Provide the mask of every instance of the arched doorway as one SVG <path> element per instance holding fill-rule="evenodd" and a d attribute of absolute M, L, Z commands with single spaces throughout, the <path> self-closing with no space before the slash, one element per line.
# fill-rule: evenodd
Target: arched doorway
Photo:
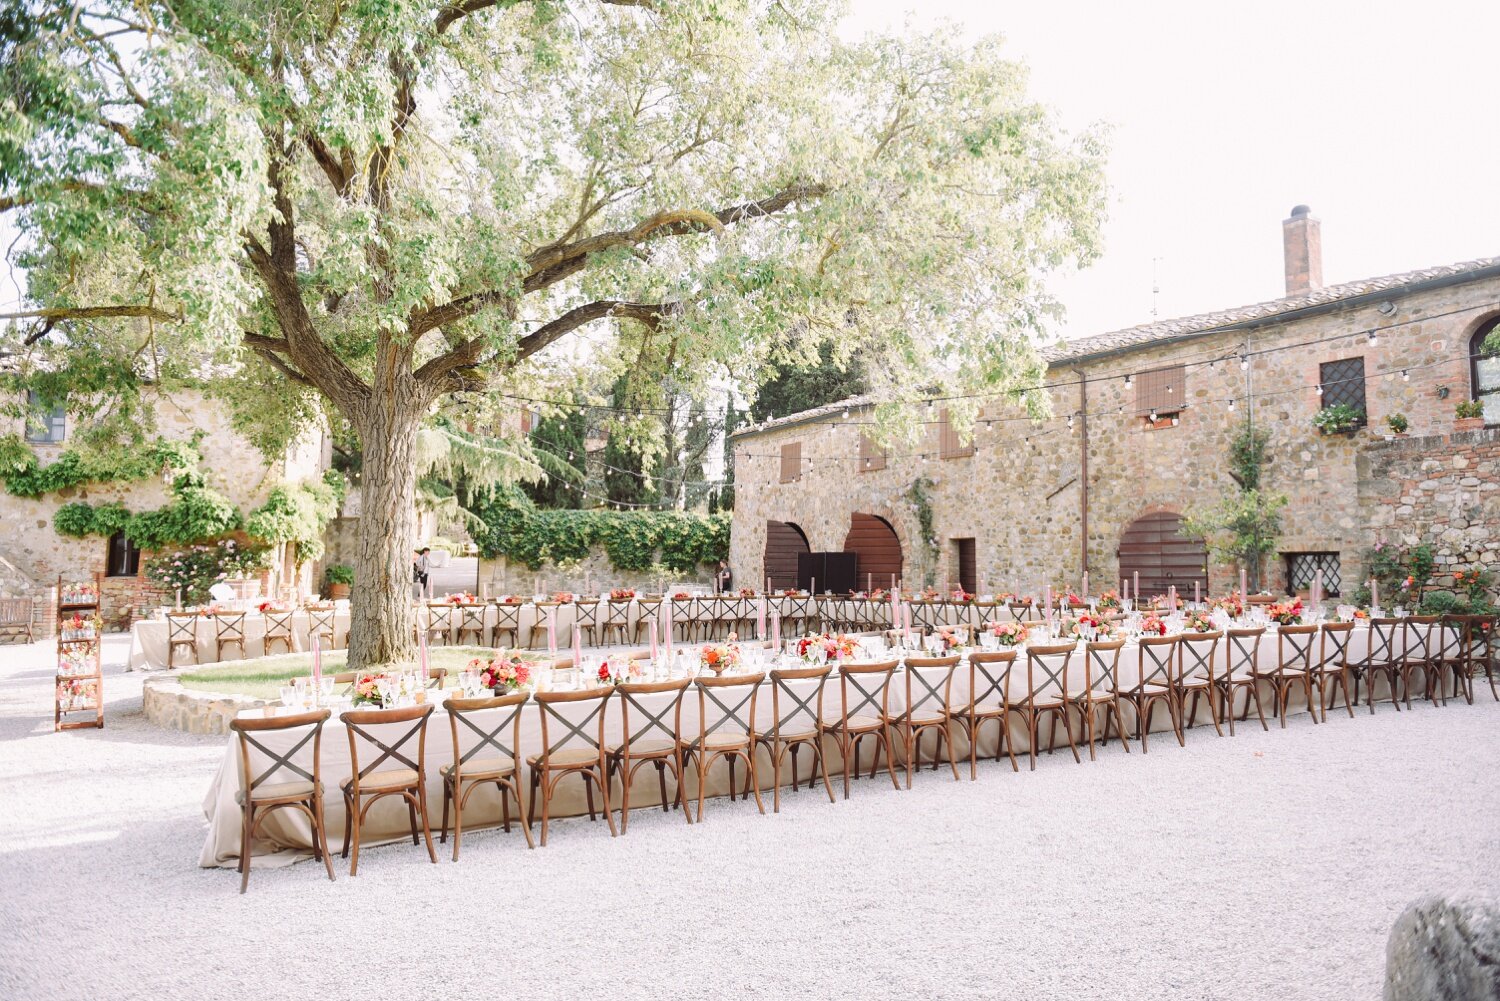
<path fill-rule="evenodd" d="M 811 551 L 805 533 L 794 523 L 768 520 L 763 565 L 763 581 L 756 582 L 757 586 L 767 579 L 773 589 L 794 588 L 797 583 L 798 554 Z"/>
<path fill-rule="evenodd" d="M 851 517 L 851 525 L 843 546 L 843 551 L 856 553 L 857 559 L 856 571 L 858 587 L 865 588 L 868 580 L 876 587 L 889 587 L 893 576 L 899 580 L 903 573 L 902 549 L 899 539 L 890 523 L 878 516 L 865 513 L 853 513 Z"/>
<path fill-rule="evenodd" d="M 1147 597 L 1165 594 L 1169 586 L 1176 586 L 1179 596 L 1192 597 L 1195 582 L 1207 593 L 1207 550 L 1202 540 L 1183 537 L 1181 531 L 1182 519 L 1180 515 L 1168 512 L 1146 514 L 1129 525 L 1123 533 L 1118 554 L 1121 579 L 1132 580 L 1138 573 L 1141 592 Z"/>

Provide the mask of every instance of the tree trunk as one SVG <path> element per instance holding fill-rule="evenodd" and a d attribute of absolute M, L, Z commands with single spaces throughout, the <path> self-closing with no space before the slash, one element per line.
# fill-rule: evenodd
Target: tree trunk
<path fill-rule="evenodd" d="M 348 663 L 352 671 L 414 660 L 412 589 L 413 576 L 412 553 L 416 540 L 414 443 L 425 410 L 414 392 L 383 398 L 371 396 L 358 427 L 362 445 L 363 463 L 360 475 L 362 509 L 358 528 L 355 579 L 351 594 L 351 618 Z"/>

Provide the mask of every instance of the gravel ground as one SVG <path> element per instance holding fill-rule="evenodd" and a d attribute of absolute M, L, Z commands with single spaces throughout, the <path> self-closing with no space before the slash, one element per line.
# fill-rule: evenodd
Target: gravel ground
<path fill-rule="evenodd" d="M 556 823 L 549 848 L 527 852 L 518 833 L 479 832 L 467 838 L 462 862 L 430 864 L 421 850 L 399 845 L 370 850 L 360 876 L 329 883 L 312 863 L 255 873 L 243 898 L 234 872 L 195 866 L 205 827 L 200 805 L 224 742 L 156 730 L 140 716 L 140 675 L 108 670 L 106 730 L 50 733 L 50 650 L 40 647 L 0 647 L 0 998 L 472 998 L 684 997 L 1376 999 L 1379 995 L 1387 930 L 1404 904 L 1428 891 L 1500 891 L 1499 705 L 1493 702 L 1333 718 L 1325 728 L 1295 716 L 1286 731 L 1243 728 L 1234 739 L 1196 729 L 1183 750 L 1163 739 L 1148 757 L 1111 747 L 1093 764 L 1046 756 L 1033 775 L 988 763 L 975 784 L 923 772 L 910 793 L 865 780 L 836 805 L 804 792 L 783 800 L 782 815 L 759 817 L 751 805 L 711 801 L 702 827 L 642 811 L 623 840 L 582 819 Z M 108 659 L 123 662 L 125 642 L 111 638 Z"/>

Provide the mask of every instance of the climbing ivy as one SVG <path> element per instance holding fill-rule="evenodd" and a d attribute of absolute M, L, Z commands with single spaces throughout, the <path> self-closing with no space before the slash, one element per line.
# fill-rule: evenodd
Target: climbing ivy
<path fill-rule="evenodd" d="M 704 515 L 681 512 L 624 512 L 589 510 L 539 510 L 517 491 L 505 491 L 474 507 L 484 525 L 471 533 L 484 558 L 502 557 L 535 570 L 549 564 L 576 562 L 587 557 L 596 546 L 603 549 L 615 570 L 647 572 L 658 562 L 671 570 L 692 571 L 696 566 L 727 558 L 730 523 L 728 514 Z"/>
<path fill-rule="evenodd" d="M 934 517 L 932 503 L 928 492 L 935 484 L 929 477 L 921 476 L 913 481 L 905 494 L 911 505 L 918 522 L 920 538 L 926 556 L 924 575 L 926 585 L 931 586 L 934 582 L 937 563 L 940 555 L 938 541 L 934 526 Z"/>
<path fill-rule="evenodd" d="M 295 543 L 296 562 L 300 564 L 319 558 L 323 551 L 322 535 L 327 523 L 337 514 L 345 495 L 346 483 L 341 474 L 329 470 L 322 481 L 274 488 L 264 504 L 251 512 L 245 520 L 246 530 L 252 537 L 268 543 Z"/>
<path fill-rule="evenodd" d="M 131 517 L 131 512 L 119 503 L 106 504 L 95 507 L 83 502 L 73 502 L 60 507 L 54 514 L 54 527 L 59 534 L 79 538 L 91 535 L 111 536 L 125 528 Z"/>
<path fill-rule="evenodd" d="M 190 441 L 158 439 L 152 444 L 139 448 L 123 448 L 84 453 L 73 449 L 64 449 L 55 461 L 43 466 L 32 449 L 16 434 L 0 436 L 0 476 L 8 492 L 16 496 L 33 498 L 84 484 L 139 480 L 164 473 L 177 474 L 195 470 L 201 457 L 197 446 L 203 432 L 199 432 Z"/>

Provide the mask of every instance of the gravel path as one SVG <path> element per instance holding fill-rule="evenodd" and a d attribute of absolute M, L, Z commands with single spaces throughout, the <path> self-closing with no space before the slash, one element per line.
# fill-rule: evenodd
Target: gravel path
<path fill-rule="evenodd" d="M 256 872 L 243 898 L 234 872 L 195 866 L 205 827 L 200 806 L 224 742 L 156 730 L 140 716 L 140 676 L 109 671 L 106 730 L 50 733 L 50 650 L 0 646 L 0 998 L 474 998 L 683 997 L 1371 999 L 1379 996 L 1386 932 L 1403 905 L 1426 891 L 1500 890 L 1500 706 L 1493 702 L 1335 718 L 1325 728 L 1295 716 L 1286 731 L 1243 729 L 1232 739 L 1194 730 L 1185 751 L 1163 739 L 1149 757 L 1112 747 L 1081 768 L 1066 755 L 1044 758 L 1034 775 L 986 764 L 976 784 L 923 773 L 910 793 L 865 781 L 836 806 L 805 792 L 784 800 L 781 816 L 757 816 L 752 805 L 710 801 L 702 827 L 643 811 L 622 840 L 582 819 L 557 823 L 549 848 L 527 853 L 519 834 L 475 833 L 457 865 L 403 845 L 370 850 L 359 878 L 328 882 L 313 864 Z M 125 645 L 112 638 L 108 656 L 122 662 Z"/>

